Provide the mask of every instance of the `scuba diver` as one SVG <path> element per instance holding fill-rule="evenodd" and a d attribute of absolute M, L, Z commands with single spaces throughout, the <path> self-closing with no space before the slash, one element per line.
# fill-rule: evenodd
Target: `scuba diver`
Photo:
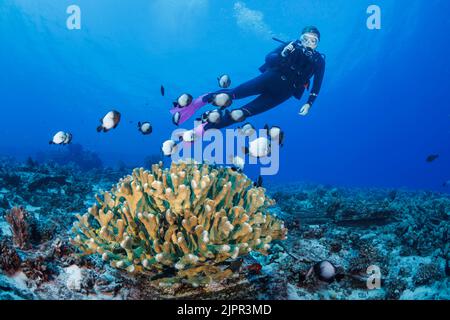
<path fill-rule="evenodd" d="M 305 117 L 314 103 L 320 91 L 325 69 L 325 57 L 316 50 L 320 41 L 320 32 L 315 26 L 308 26 L 303 29 L 299 40 L 285 43 L 266 56 L 265 64 L 259 68 L 262 74 L 232 89 L 224 89 L 203 95 L 194 100 L 186 107 L 176 107 L 171 110 L 173 117 L 173 122 L 178 125 L 186 121 L 199 109 L 209 103 L 221 108 L 204 113 L 201 118 L 202 124 L 195 129 L 196 133 L 202 135 L 204 131 L 211 129 L 220 129 L 241 122 L 250 117 L 264 112 L 277 106 L 292 97 L 300 100 L 305 90 L 310 88 L 310 80 L 314 77 L 312 88 L 308 99 L 298 113 Z M 241 99 L 255 95 L 259 96 L 242 107 L 230 111 L 226 109 L 230 104 L 232 100 Z"/>

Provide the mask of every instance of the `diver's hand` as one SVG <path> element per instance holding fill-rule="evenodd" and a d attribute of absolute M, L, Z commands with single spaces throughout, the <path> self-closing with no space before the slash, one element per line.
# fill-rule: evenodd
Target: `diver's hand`
<path fill-rule="evenodd" d="M 306 116 L 308 114 L 311 107 L 311 105 L 307 103 L 306 104 L 305 103 L 301 109 L 300 108 L 299 115 L 304 116 Z"/>
<path fill-rule="evenodd" d="M 291 53 L 295 50 L 294 43 L 295 42 L 292 42 L 290 43 L 282 50 L 281 55 L 282 57 L 286 57 L 289 53 Z"/>

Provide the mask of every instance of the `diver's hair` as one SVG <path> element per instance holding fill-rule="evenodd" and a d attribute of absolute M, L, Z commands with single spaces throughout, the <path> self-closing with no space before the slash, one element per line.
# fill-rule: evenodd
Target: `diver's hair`
<path fill-rule="evenodd" d="M 313 33 L 317 35 L 320 42 L 321 38 L 321 36 L 320 32 L 317 27 L 313 26 L 305 26 L 307 27 L 303 28 L 301 35 L 302 33 L 302 35 L 306 33 Z"/>

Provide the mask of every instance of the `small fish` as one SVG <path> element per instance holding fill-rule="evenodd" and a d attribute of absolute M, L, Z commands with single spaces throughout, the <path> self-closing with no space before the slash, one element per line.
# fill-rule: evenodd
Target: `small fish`
<path fill-rule="evenodd" d="M 263 179 L 261 175 L 260 174 L 256 182 L 254 182 L 254 187 L 257 187 L 258 188 L 263 186 Z"/>
<path fill-rule="evenodd" d="M 226 108 L 230 106 L 232 103 L 232 99 L 230 95 L 225 93 L 220 93 L 216 95 L 215 95 L 212 101 L 212 105 L 222 108 Z"/>
<path fill-rule="evenodd" d="M 165 89 L 163 85 L 161 85 L 160 90 L 162 96 L 165 96 Z"/>
<path fill-rule="evenodd" d="M 177 149 L 177 145 L 178 146 L 176 142 L 172 140 L 167 140 L 162 144 L 162 148 L 161 149 L 164 156 L 168 157 L 175 153 Z"/>
<path fill-rule="evenodd" d="M 49 141 L 49 144 L 64 145 L 70 144 L 72 140 L 72 134 L 64 132 L 65 131 L 59 131 L 53 136 L 52 140 Z"/>
<path fill-rule="evenodd" d="M 265 137 L 261 137 L 249 142 L 249 147 L 243 147 L 243 152 L 255 158 L 262 158 L 270 155 L 271 149 L 270 141 Z"/>
<path fill-rule="evenodd" d="M 217 78 L 219 86 L 222 88 L 226 88 L 230 87 L 231 83 L 231 79 L 229 75 L 225 74 Z"/>
<path fill-rule="evenodd" d="M 235 171 L 243 171 L 244 169 L 245 164 L 245 160 L 241 157 L 237 156 L 233 157 L 234 156 L 230 155 L 230 159 L 232 163 L 233 167 L 231 168 Z"/>
<path fill-rule="evenodd" d="M 179 122 L 181 118 L 181 113 L 179 112 L 175 112 L 172 117 L 172 121 L 177 127 L 179 124 Z"/>
<path fill-rule="evenodd" d="M 256 130 L 253 125 L 247 122 L 242 127 L 238 127 L 238 132 L 242 135 L 247 136 L 245 137 L 253 136 L 251 135 L 255 134 Z"/>
<path fill-rule="evenodd" d="M 326 282 L 331 283 L 335 280 L 336 274 L 336 268 L 333 263 L 330 262 L 326 260 L 316 263 L 312 268 L 313 270 L 315 275 L 317 276 L 319 280 Z"/>
<path fill-rule="evenodd" d="M 246 268 L 252 273 L 255 274 L 260 274 L 262 269 L 262 265 L 258 263 L 254 263 L 250 265 Z"/>
<path fill-rule="evenodd" d="M 443 187 L 449 187 L 450 185 L 450 180 L 447 180 L 449 181 L 445 181 L 443 184 Z"/>
<path fill-rule="evenodd" d="M 184 131 L 182 135 L 180 137 L 180 141 L 187 142 L 193 142 L 197 137 L 194 130 L 186 130 L 188 131 Z"/>
<path fill-rule="evenodd" d="M 201 121 L 203 123 L 207 123 L 205 122 L 212 123 L 219 123 L 221 119 L 221 115 L 222 117 L 220 110 L 216 109 L 215 110 L 207 111 L 201 115 L 201 117 L 197 119 L 197 121 Z"/>
<path fill-rule="evenodd" d="M 243 259 L 241 258 L 231 262 L 229 266 L 229 269 L 235 273 L 240 271 L 241 267 L 243 263 Z"/>
<path fill-rule="evenodd" d="M 102 131 L 106 133 L 107 132 L 112 129 L 115 129 L 118 125 L 120 121 L 121 117 L 121 114 L 117 111 L 113 110 L 109 112 L 101 119 L 100 118 L 101 125 L 97 127 L 97 132 L 101 132 Z"/>
<path fill-rule="evenodd" d="M 208 121 L 208 116 L 210 112 L 211 111 L 207 111 L 203 113 L 200 117 L 196 118 L 196 121 L 201 121 L 199 122 L 204 123 Z"/>
<path fill-rule="evenodd" d="M 267 132 L 268 135 L 272 141 L 277 139 L 281 147 L 282 145 L 283 147 L 284 139 L 284 133 L 281 128 L 277 126 L 273 126 L 269 128 L 270 127 L 266 124 L 264 128 Z"/>
<path fill-rule="evenodd" d="M 188 94 L 189 93 L 185 93 L 181 95 L 180 95 L 174 103 L 173 102 L 174 107 L 178 107 L 182 108 L 188 106 L 192 103 L 193 98 L 192 95 Z"/>
<path fill-rule="evenodd" d="M 437 154 L 431 154 L 433 155 L 429 155 L 426 159 L 426 162 L 430 163 L 435 161 L 435 160 L 439 158 L 439 155 Z"/>
<path fill-rule="evenodd" d="M 152 127 L 150 123 L 151 122 L 142 122 L 144 123 L 138 122 L 138 130 L 144 135 L 148 135 L 152 133 Z"/>

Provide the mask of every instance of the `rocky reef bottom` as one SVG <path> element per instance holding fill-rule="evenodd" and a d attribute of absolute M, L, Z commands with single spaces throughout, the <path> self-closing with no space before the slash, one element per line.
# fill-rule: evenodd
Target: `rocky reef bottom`
<path fill-rule="evenodd" d="M 0 161 L 0 299 L 265 299 L 450 299 L 449 233 L 450 195 L 430 192 L 414 192 L 402 190 L 354 189 L 316 185 L 294 184 L 287 186 L 267 186 L 267 192 L 278 202 L 270 211 L 284 220 L 289 230 L 288 240 L 275 241 L 267 256 L 253 253 L 240 260 L 232 262 L 237 271 L 235 275 L 206 287 L 195 287 L 182 283 L 164 287 L 151 275 L 133 276 L 112 268 L 98 257 L 80 257 L 69 242 L 70 232 L 76 213 L 84 212 L 93 202 L 95 193 L 101 190 L 107 190 L 123 176 L 130 173 L 126 170 L 96 169 L 81 172 L 76 167 L 32 163 L 22 164 Z M 329 281 L 324 281 L 313 267 L 326 260 L 335 267 L 336 275 Z"/>

